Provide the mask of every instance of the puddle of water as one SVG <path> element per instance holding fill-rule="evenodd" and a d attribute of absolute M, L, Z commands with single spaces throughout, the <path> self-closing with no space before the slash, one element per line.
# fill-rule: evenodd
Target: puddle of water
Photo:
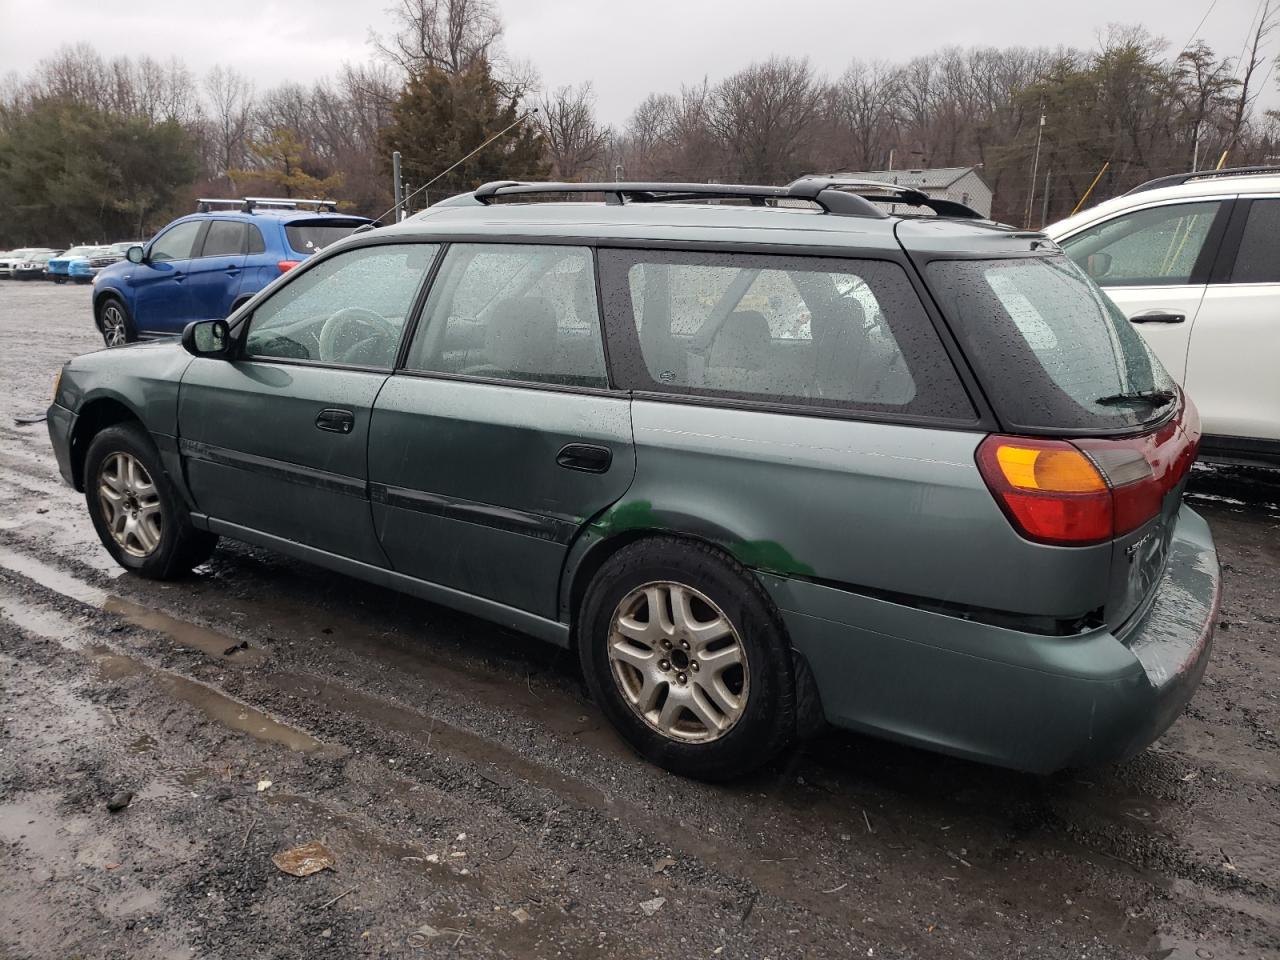
<path fill-rule="evenodd" d="M 158 745 L 157 741 L 148 734 L 144 734 L 130 743 L 127 748 L 129 753 L 136 756 L 146 754 L 152 752 Z"/>
<path fill-rule="evenodd" d="M 231 656 L 225 652 L 240 642 L 236 639 L 212 629 L 200 626 L 107 593 L 43 562 L 20 553 L 0 548 L 0 566 L 16 572 L 53 591 L 122 618 L 137 627 L 166 635 L 174 642 L 219 658 L 226 658 L 247 666 L 259 665 L 268 658 L 265 652 L 257 648 L 237 649 Z M 23 607 L 29 613 L 21 614 L 28 620 L 40 616 L 28 607 Z M 34 632 L 46 633 L 44 629 L 33 627 Z M 71 638 L 61 634 L 57 639 L 66 640 Z M 5 604 L 6 614 L 11 604 Z"/>
<path fill-rule="evenodd" d="M 91 606 L 100 607 L 107 601 L 108 595 L 105 591 L 87 584 L 71 575 L 33 558 L 4 548 L 0 548 L 0 566 L 19 574 L 49 589 Z"/>
<path fill-rule="evenodd" d="M 82 645 L 76 639 L 82 628 L 69 621 L 62 615 L 56 612 L 22 603 L 12 598 L 0 596 L 0 613 L 16 625 L 28 632 L 57 641 L 65 647 L 76 649 Z"/>
<path fill-rule="evenodd" d="M 203 684 L 149 665 L 132 657 L 116 653 L 103 645 L 89 648 L 104 676 L 112 680 L 146 675 L 153 685 L 167 694 L 194 707 L 211 719 L 231 729 L 248 735 L 260 741 L 278 744 L 299 752 L 339 756 L 347 754 L 345 748 L 324 744 L 302 731 L 279 722 L 261 711 Z"/>
<path fill-rule="evenodd" d="M 0 804 L 0 837 L 7 843 L 20 845 L 31 857 L 38 860 L 47 868 L 55 869 L 59 863 L 74 861 L 72 835 L 82 831 L 85 821 L 81 818 L 69 818 L 56 815 L 57 795 L 50 792 L 27 794 L 20 800 Z"/>
<path fill-rule="evenodd" d="M 239 641 L 223 633 L 173 617 L 165 613 L 147 608 L 127 600 L 113 596 L 106 599 L 101 607 L 107 612 L 120 616 L 135 626 L 151 631 L 162 633 L 180 645 L 196 649 L 211 656 L 229 659 L 246 666 L 258 665 L 268 659 L 267 653 L 258 648 L 236 649 L 233 654 L 226 654 L 227 650 L 238 645 Z"/>

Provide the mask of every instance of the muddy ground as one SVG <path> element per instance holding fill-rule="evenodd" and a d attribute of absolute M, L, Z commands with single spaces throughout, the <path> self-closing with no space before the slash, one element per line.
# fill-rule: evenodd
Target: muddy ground
<path fill-rule="evenodd" d="M 568 656 L 465 616 L 248 547 L 227 543 L 189 581 L 164 585 L 121 576 L 95 539 L 80 497 L 60 482 L 43 425 L 15 426 L 13 417 L 45 408 L 54 369 L 67 357 L 97 347 L 84 288 L 0 281 L 0 958 L 587 957 L 1255 958 L 1280 956 L 1280 478 L 1227 470 L 1197 472 L 1191 497 L 1213 524 L 1226 574 L 1222 621 L 1207 680 L 1187 712 L 1147 753 L 1123 765 L 1038 779 L 842 734 L 828 734 L 750 780 L 717 788 L 674 778 L 632 757 L 587 700 Z M 333 852 L 334 867 L 301 880 L 278 871 L 271 855 L 314 839 Z M 111 814 L 107 801 L 122 790 L 134 794 L 129 807 Z"/>

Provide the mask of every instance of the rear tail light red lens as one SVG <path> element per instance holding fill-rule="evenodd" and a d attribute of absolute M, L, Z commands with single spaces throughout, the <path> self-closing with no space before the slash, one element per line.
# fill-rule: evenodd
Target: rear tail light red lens
<path fill-rule="evenodd" d="M 295 260 L 282 260 L 277 263 L 278 269 L 282 274 L 290 270 L 299 265 L 301 261 Z"/>
<path fill-rule="evenodd" d="M 985 482 L 1016 529 L 1029 540 L 1058 545 L 1085 545 L 1107 541 L 1136 530 L 1160 514 L 1166 496 L 1181 483 L 1198 451 L 1200 433 L 1198 413 L 1184 396 L 1181 414 L 1157 431 L 1136 437 L 1117 439 L 1056 440 L 990 435 L 977 449 L 977 463 Z"/>

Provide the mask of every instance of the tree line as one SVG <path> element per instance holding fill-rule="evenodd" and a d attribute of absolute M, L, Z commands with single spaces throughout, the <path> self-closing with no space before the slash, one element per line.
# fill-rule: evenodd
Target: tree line
<path fill-rule="evenodd" d="M 713 82 L 707 78 L 643 97 L 620 128 L 600 121 L 591 82 L 544 90 L 535 67 L 504 49 L 502 16 L 493 0 L 399 0 L 390 34 L 371 37 L 372 58 L 308 85 L 293 83 L 259 91 L 250 79 L 222 65 L 199 77 L 178 59 L 105 58 L 85 44 L 65 48 L 0 88 L 0 246 L 144 237 L 204 196 L 273 195 L 334 198 L 360 214 L 377 215 L 391 205 L 390 153 L 398 149 L 411 191 L 434 180 L 415 206 L 496 179 L 614 179 L 784 183 L 802 174 L 975 165 L 995 192 L 995 218 L 1034 226 L 1067 215 L 1096 180 L 1091 203 L 1157 175 L 1205 167 L 1267 163 L 1279 159 L 1280 117 L 1254 109 L 1274 63 L 1265 53 L 1280 7 L 1264 0 L 1239 56 L 1219 56 L 1202 41 L 1175 51 L 1141 27 L 1108 27 L 1091 50 L 1014 47 L 948 48 L 900 63 L 853 60 L 839 76 L 825 76 L 804 57 L 774 56 Z M 446 168 L 492 137 L 493 143 L 443 177 Z"/>

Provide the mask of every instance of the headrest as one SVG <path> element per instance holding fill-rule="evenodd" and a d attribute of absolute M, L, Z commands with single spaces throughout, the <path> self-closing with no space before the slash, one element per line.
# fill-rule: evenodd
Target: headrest
<path fill-rule="evenodd" d="M 557 344 L 557 316 L 549 300 L 537 297 L 508 298 L 494 305 L 489 315 L 487 342 L 489 361 L 493 366 L 514 373 L 546 374 L 552 371 Z"/>

